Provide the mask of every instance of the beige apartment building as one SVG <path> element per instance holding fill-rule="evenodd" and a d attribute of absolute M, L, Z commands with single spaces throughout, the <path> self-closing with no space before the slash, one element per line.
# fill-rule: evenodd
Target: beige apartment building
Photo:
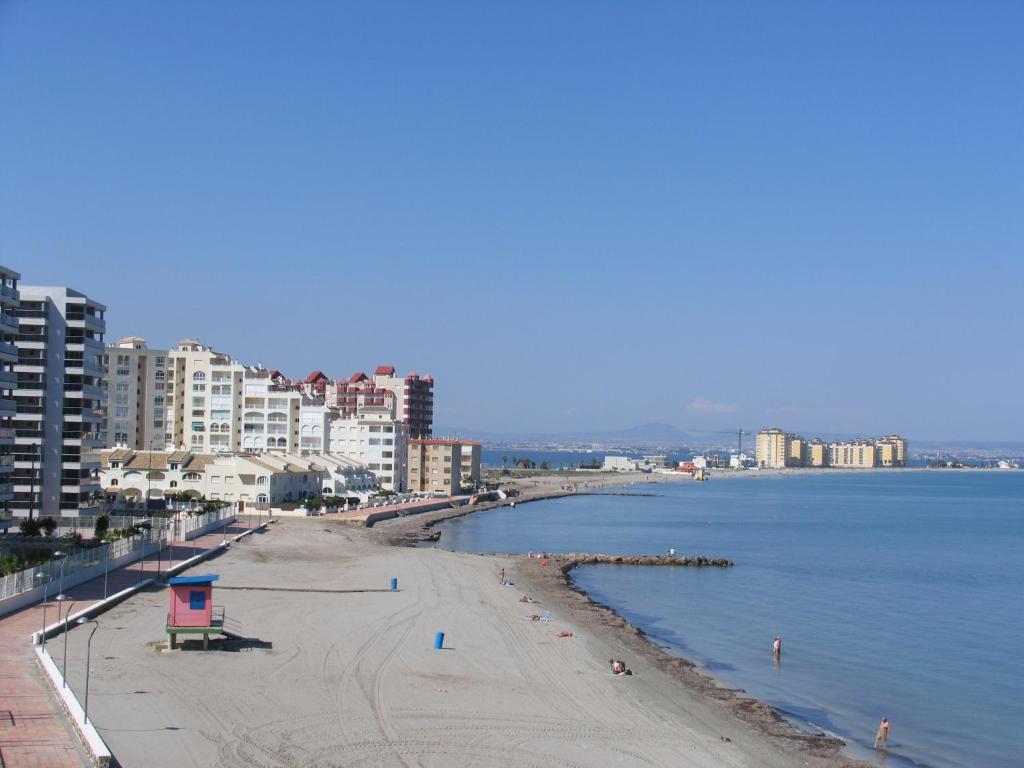
<path fill-rule="evenodd" d="M 907 441 L 897 435 L 890 435 L 880 438 L 877 442 L 880 453 L 879 460 L 879 464 L 884 467 L 906 466 Z"/>
<path fill-rule="evenodd" d="M 110 448 L 117 447 L 135 450 L 161 448 L 166 444 L 166 380 L 168 365 L 168 350 L 148 349 L 146 339 L 130 335 L 107 347 L 104 361 L 108 370 L 105 445 Z"/>
<path fill-rule="evenodd" d="M 829 460 L 829 448 L 827 444 L 817 439 L 804 441 L 802 456 L 802 466 L 809 467 L 823 467 L 828 466 Z"/>
<path fill-rule="evenodd" d="M 777 428 L 759 430 L 757 438 L 756 458 L 758 467 L 776 469 L 787 467 L 829 467 L 846 468 L 897 467 L 906 466 L 907 440 L 897 435 L 890 435 L 876 439 L 861 439 L 826 443 L 818 439 L 810 439 L 784 432 Z"/>
<path fill-rule="evenodd" d="M 799 452 L 794 460 L 793 447 L 795 436 L 777 428 L 769 428 L 758 431 L 756 446 L 756 457 L 757 467 L 779 469 L 788 466 L 799 465 Z"/>
<path fill-rule="evenodd" d="M 266 370 L 247 366 L 195 340 L 180 341 L 167 355 L 170 362 L 166 391 L 167 417 L 166 444 L 179 449 L 197 452 L 210 451 L 283 451 L 298 452 L 300 448 L 300 413 L 304 395 L 291 387 L 279 384 Z M 316 425 L 309 425 L 310 433 Z"/>
<path fill-rule="evenodd" d="M 829 466 L 840 468 L 867 468 L 879 466 L 879 454 L 878 447 L 872 442 L 856 440 L 854 441 L 835 442 L 829 444 Z"/>
<path fill-rule="evenodd" d="M 424 438 L 408 440 L 408 475 L 407 490 L 438 495 L 454 495 L 461 492 L 463 485 L 475 485 L 480 479 L 480 444 L 470 441 L 447 439 Z"/>

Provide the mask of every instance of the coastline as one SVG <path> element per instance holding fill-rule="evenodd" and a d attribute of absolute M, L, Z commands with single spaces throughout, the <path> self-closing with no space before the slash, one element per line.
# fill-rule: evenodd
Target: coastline
<path fill-rule="evenodd" d="M 805 765 L 835 768 L 867 768 L 870 764 L 845 753 L 846 742 L 839 738 L 803 731 L 766 703 L 747 695 L 743 690 L 727 687 L 710 675 L 697 669 L 692 661 L 665 648 L 610 607 L 596 601 L 572 581 L 571 572 L 580 562 L 570 554 L 550 554 L 547 568 L 540 567 L 540 560 L 522 554 L 476 553 L 509 564 L 515 581 L 522 591 L 568 615 L 574 623 L 595 635 L 606 646 L 623 649 L 631 659 L 640 659 L 677 686 L 693 695 L 700 703 L 753 729 L 768 743 L 800 760 Z M 525 503 L 587 493 L 585 488 L 581 493 L 536 491 L 514 499 L 428 513 L 414 517 L 399 518 L 379 524 L 378 541 L 389 546 L 416 546 L 435 539 L 430 531 L 438 523 L 508 505 L 513 501 Z M 630 485 L 619 475 L 603 480 L 595 489 Z M 687 475 L 672 481 L 693 481 Z M 434 548 L 453 552 L 435 543 Z M 727 557 L 729 553 L 710 553 Z M 652 476 L 636 473 L 642 478 Z"/>

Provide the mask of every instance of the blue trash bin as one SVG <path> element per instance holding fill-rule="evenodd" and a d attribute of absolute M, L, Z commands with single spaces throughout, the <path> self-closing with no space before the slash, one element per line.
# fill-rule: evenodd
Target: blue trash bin
<path fill-rule="evenodd" d="M 442 649 L 444 641 L 445 633 L 441 631 L 435 633 L 434 649 Z"/>
<path fill-rule="evenodd" d="M 398 579 L 396 578 L 392 578 L 390 582 L 390 588 L 393 592 L 398 590 Z"/>

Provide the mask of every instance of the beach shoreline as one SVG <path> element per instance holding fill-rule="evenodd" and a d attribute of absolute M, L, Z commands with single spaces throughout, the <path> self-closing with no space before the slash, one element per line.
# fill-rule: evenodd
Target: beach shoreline
<path fill-rule="evenodd" d="M 544 560 L 547 566 L 541 567 L 541 558 L 517 553 L 475 553 L 511 564 L 517 586 L 542 602 L 568 614 L 575 623 L 598 636 L 608 645 L 623 647 L 631 658 L 639 658 L 705 705 L 754 729 L 777 748 L 801 757 L 806 765 L 841 768 L 866 768 L 869 764 L 848 754 L 845 741 L 823 734 L 813 734 L 803 730 L 766 703 L 747 695 L 742 690 L 727 687 L 711 675 L 699 670 L 692 661 L 662 646 L 610 607 L 595 600 L 572 581 L 571 571 L 579 563 L 569 553 L 550 553 Z M 559 493 L 535 483 L 528 493 L 516 498 L 392 520 L 379 524 L 378 540 L 390 546 L 416 546 L 433 540 L 437 549 L 446 549 L 432 537 L 432 529 L 441 522 L 517 503 L 537 502 L 609 488 L 654 485 L 659 483 L 639 480 L 652 475 L 618 473 L 592 481 L 578 493 Z M 728 557 L 728 553 L 698 553 L 709 557 Z M 678 482 L 693 481 L 688 477 L 669 477 Z"/>

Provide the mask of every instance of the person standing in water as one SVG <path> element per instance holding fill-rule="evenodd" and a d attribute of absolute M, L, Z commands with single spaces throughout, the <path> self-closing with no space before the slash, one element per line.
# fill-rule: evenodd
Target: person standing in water
<path fill-rule="evenodd" d="M 884 749 L 888 750 L 888 744 L 890 729 L 890 725 L 887 718 L 883 716 L 875 738 L 874 747 L 876 750 L 881 742 Z"/>
<path fill-rule="evenodd" d="M 773 655 L 777 658 L 781 657 L 782 640 L 781 636 L 775 636 L 773 643 Z"/>

